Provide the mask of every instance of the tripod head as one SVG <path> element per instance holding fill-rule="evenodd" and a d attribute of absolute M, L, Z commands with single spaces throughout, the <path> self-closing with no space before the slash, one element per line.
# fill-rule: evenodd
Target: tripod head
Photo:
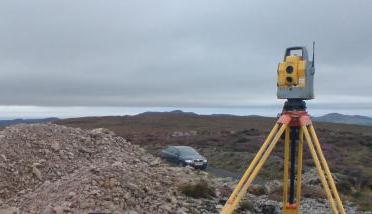
<path fill-rule="evenodd" d="M 290 47 L 286 49 L 283 61 L 279 63 L 277 73 L 278 77 L 277 84 L 277 95 L 278 99 L 299 100 L 309 100 L 314 98 L 313 82 L 314 78 L 315 69 L 314 62 L 314 47 L 315 43 L 313 43 L 313 57 L 312 61 L 309 60 L 308 53 L 306 47 L 302 47 L 298 46 L 294 47 Z"/>

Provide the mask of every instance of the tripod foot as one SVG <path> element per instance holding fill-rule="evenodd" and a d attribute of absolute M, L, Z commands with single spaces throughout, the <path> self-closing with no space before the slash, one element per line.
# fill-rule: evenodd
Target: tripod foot
<path fill-rule="evenodd" d="M 283 204 L 283 214 L 298 214 L 299 212 L 299 206 L 298 208 L 297 204 L 290 204 L 288 203 L 284 206 Z"/>

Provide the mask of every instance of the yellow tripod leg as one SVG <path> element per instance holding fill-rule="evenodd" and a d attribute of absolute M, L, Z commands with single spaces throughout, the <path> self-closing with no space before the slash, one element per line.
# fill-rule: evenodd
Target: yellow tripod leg
<path fill-rule="evenodd" d="M 239 182 L 235 188 L 233 192 L 230 196 L 224 207 L 221 212 L 222 213 L 227 212 L 223 210 L 229 210 L 231 209 L 229 205 L 228 207 L 229 204 L 233 204 L 236 198 L 236 196 L 241 189 L 243 185 L 246 181 L 248 177 L 249 176 L 259 160 L 261 159 L 262 155 L 266 150 L 269 145 L 272 141 L 273 137 L 277 134 L 279 126 L 279 125 L 277 122 L 266 139 L 258 152 L 255 157 L 252 161 L 248 168 L 243 175 Z"/>
<path fill-rule="evenodd" d="M 313 144 L 309 133 L 306 126 L 302 126 L 301 128 L 302 128 L 305 135 L 306 141 L 308 145 L 310 152 L 313 158 L 322 184 L 325 191 L 331 207 L 333 211 L 333 213 L 337 214 L 339 213 L 335 204 L 333 197 L 329 188 L 329 186 L 325 177 L 324 172 L 322 168 Z"/>
<path fill-rule="evenodd" d="M 296 204 L 298 209 L 300 208 L 301 192 L 302 174 L 302 170 L 303 152 L 303 148 L 304 134 L 302 129 L 300 129 L 299 134 L 298 154 L 298 159 L 297 172 L 296 191 Z"/>
<path fill-rule="evenodd" d="M 314 142 L 315 147 L 317 151 L 326 174 L 326 176 L 330 185 L 332 192 L 335 197 L 338 208 L 341 214 L 345 214 L 345 211 L 341 200 L 339 195 L 335 184 L 331 173 L 326 160 L 325 158 L 322 150 L 317 136 L 314 127 L 311 125 L 309 126 L 310 130 L 310 134 Z"/>
<path fill-rule="evenodd" d="M 252 173 L 249 177 L 248 179 L 241 188 L 238 188 L 239 186 L 236 187 L 237 195 L 233 198 L 230 201 L 231 195 L 230 197 L 221 211 L 221 213 L 225 214 L 229 214 L 233 212 L 237 206 L 241 199 L 246 193 L 249 187 L 255 178 L 265 162 L 268 158 L 278 141 L 288 125 L 284 124 L 280 127 L 279 131 L 276 134 L 274 138 L 271 142 L 269 146 L 262 156 L 262 157 L 254 168 L 254 169 Z"/>
<path fill-rule="evenodd" d="M 299 135 L 298 152 L 297 158 L 298 162 L 297 167 L 296 194 L 296 206 L 294 207 L 287 207 L 288 203 L 288 175 L 289 143 L 289 131 L 288 134 L 288 142 L 286 139 L 285 146 L 284 168 L 284 172 L 283 191 L 283 213 L 286 214 L 296 214 L 298 213 L 300 208 L 301 192 L 302 169 L 303 144 L 303 132 L 301 128 L 299 131 Z"/>
<path fill-rule="evenodd" d="M 283 187 L 283 209 L 285 209 L 285 207 L 288 202 L 288 181 L 289 177 L 288 173 L 289 167 L 289 144 L 290 138 L 289 133 L 290 135 L 290 130 L 291 129 L 287 128 L 285 134 L 284 153 L 284 165 Z"/>

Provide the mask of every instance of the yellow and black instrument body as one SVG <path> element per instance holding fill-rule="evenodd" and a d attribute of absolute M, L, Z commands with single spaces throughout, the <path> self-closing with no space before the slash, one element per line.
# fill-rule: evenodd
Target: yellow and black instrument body
<path fill-rule="evenodd" d="M 307 51 L 305 47 L 291 47 L 286 49 L 284 59 L 283 61 L 279 63 L 277 72 L 278 76 L 277 87 L 277 97 L 280 99 L 297 99 L 306 100 L 313 99 L 314 97 L 313 83 L 315 70 L 314 65 L 314 57 L 313 61 L 309 61 Z M 293 54 L 294 50 L 296 53 L 300 52 L 300 54 Z"/>

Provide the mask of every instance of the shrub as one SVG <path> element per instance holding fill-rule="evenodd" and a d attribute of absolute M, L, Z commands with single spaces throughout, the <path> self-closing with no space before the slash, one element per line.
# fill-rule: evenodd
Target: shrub
<path fill-rule="evenodd" d="M 241 211 L 254 211 L 254 207 L 252 203 L 253 202 L 251 202 L 247 200 L 241 202 L 239 207 L 238 210 Z"/>
<path fill-rule="evenodd" d="M 215 189 L 209 185 L 206 181 L 202 180 L 201 180 L 196 183 L 186 183 L 179 185 L 179 189 L 184 195 L 195 198 L 211 198 L 216 196 L 215 193 Z"/>
<path fill-rule="evenodd" d="M 249 191 L 251 194 L 259 196 L 262 195 L 266 194 L 264 186 L 260 185 L 252 185 L 252 186 Z"/>

